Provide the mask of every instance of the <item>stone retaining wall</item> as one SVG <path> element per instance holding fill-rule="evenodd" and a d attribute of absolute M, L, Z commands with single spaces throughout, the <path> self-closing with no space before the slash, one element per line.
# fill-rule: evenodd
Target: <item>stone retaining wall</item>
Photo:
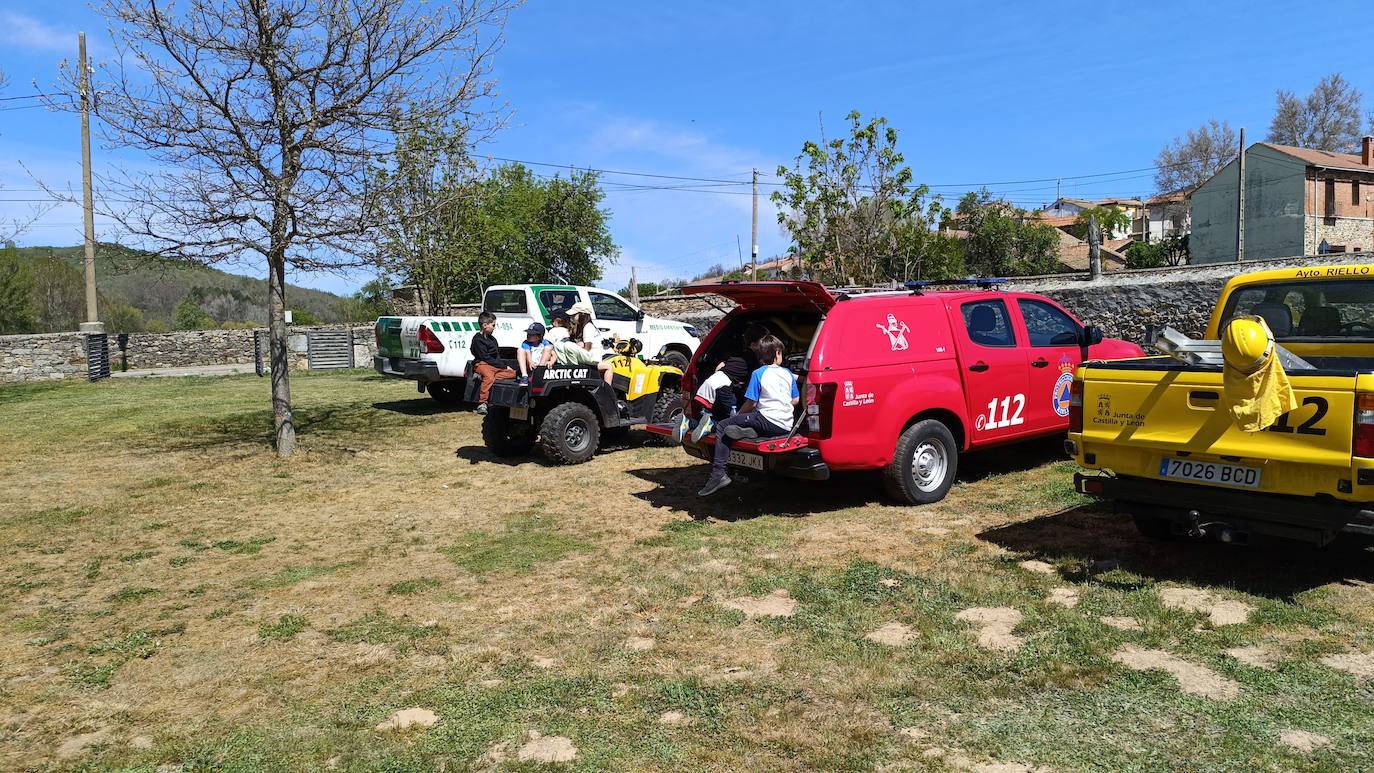
<path fill-rule="evenodd" d="M 109 335 L 111 369 L 120 370 L 125 356 L 129 370 L 171 368 L 232 364 L 250 364 L 254 362 L 254 330 L 212 330 L 130 334 L 126 349 L 121 353 L 116 336 Z M 0 383 L 77 378 L 84 378 L 86 370 L 84 336 L 78 333 L 0 336 Z M 312 330 L 340 330 L 336 325 L 315 327 L 291 327 L 288 338 L 291 368 L 298 369 L 308 368 L 308 333 Z M 369 368 L 376 348 L 371 325 L 341 329 L 351 330 L 355 365 Z M 263 330 L 264 362 L 268 359 L 266 334 Z"/>

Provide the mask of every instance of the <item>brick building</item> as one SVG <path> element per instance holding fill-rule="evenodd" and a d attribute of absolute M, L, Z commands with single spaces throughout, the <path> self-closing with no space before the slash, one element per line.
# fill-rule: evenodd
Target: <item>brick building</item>
<path fill-rule="evenodd" d="M 1360 252 L 1374 250 L 1374 138 L 1365 137 L 1360 154 L 1346 154 L 1258 142 L 1246 149 L 1246 184 L 1245 259 L 1250 260 L 1339 252 Z M 1238 161 L 1233 161 L 1196 189 L 1192 195 L 1191 262 L 1204 263 L 1235 260 L 1236 242 Z"/>

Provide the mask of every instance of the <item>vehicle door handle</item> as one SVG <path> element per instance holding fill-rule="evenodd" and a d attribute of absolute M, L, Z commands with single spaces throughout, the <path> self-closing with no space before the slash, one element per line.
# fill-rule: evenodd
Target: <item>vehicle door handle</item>
<path fill-rule="evenodd" d="M 967 367 L 969 370 L 975 372 L 983 372 L 989 370 L 990 366 L 981 360 Z"/>
<path fill-rule="evenodd" d="M 1041 358 L 1031 362 L 1032 367 L 1039 368 L 1043 368 L 1049 366 L 1049 361 L 1043 358 Z"/>

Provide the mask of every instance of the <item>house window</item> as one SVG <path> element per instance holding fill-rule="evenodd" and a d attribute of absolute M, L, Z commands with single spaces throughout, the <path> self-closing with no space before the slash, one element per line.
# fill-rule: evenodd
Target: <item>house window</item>
<path fill-rule="evenodd" d="M 1361 203 L 1360 194 L 1360 182 L 1357 180 L 1352 181 L 1351 188 L 1352 193 L 1351 200 L 1351 205 L 1358 205 Z"/>
<path fill-rule="evenodd" d="M 1335 182 L 1334 178 L 1325 178 L 1325 213 L 1328 218 L 1333 218 L 1336 216 L 1335 205 Z"/>

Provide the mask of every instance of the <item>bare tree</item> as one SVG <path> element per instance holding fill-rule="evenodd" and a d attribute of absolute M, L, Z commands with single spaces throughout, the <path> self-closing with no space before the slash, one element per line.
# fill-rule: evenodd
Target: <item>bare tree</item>
<path fill-rule="evenodd" d="M 1361 134 L 1361 92 L 1337 72 L 1323 78 L 1305 99 L 1299 99 L 1293 92 L 1282 90 L 1276 92 L 1276 111 L 1269 130 L 1268 141 L 1280 144 L 1338 152 L 1358 152 Z"/>
<path fill-rule="evenodd" d="M 1161 194 L 1195 187 L 1208 179 L 1238 156 L 1238 142 L 1236 133 L 1227 122 L 1213 119 L 1194 129 L 1190 129 L 1160 150 L 1155 159 L 1155 186 Z"/>
<path fill-rule="evenodd" d="M 0 247 L 13 240 L 26 231 L 31 225 L 56 206 L 56 204 L 32 204 L 25 215 L 10 218 L 0 222 Z M 10 84 L 3 70 L 0 70 L 0 94 Z M 0 183 L 0 191 L 4 186 Z"/>
<path fill-rule="evenodd" d="M 399 115 L 418 123 L 461 119 L 478 126 L 493 116 L 489 61 L 501 43 L 505 19 L 515 0 L 449 0 L 427 3 L 398 0 L 193 0 L 179 7 L 154 0 L 104 0 L 117 53 L 114 64 L 103 66 L 95 87 L 101 95 L 98 112 L 107 142 L 146 151 L 159 166 L 153 172 L 123 171 L 117 176 L 122 202 L 103 211 L 140 244 L 159 255 L 204 264 L 260 255 L 267 263 L 272 396 L 277 454 L 288 457 L 296 446 L 288 377 L 286 270 L 336 270 L 366 263 L 381 223 L 374 168 L 387 162 Z"/>

